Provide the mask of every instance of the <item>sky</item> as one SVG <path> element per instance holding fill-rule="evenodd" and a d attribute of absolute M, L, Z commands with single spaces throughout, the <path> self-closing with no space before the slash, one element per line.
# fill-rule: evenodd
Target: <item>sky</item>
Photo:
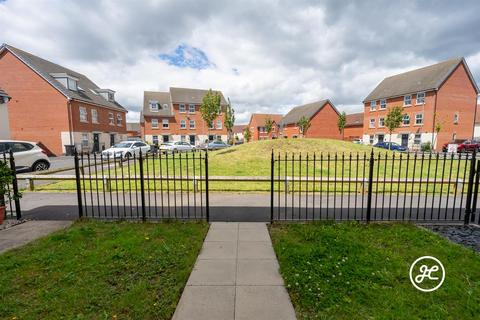
<path fill-rule="evenodd" d="M 143 99 L 143 90 L 167 91 L 169 87 L 185 87 L 221 90 L 231 100 L 239 124 L 248 122 L 251 113 L 286 113 L 293 106 L 329 98 L 339 110 L 348 113 L 362 111 L 362 101 L 384 77 L 460 56 L 465 58 L 477 82 L 480 83 L 480 1 L 434 1 L 430 0 L 416 1 L 347 1 L 335 0 L 319 1 L 245 0 L 241 1 L 161 0 L 127 1 L 115 0 L 0 0 L 0 42 L 9 44 L 84 74 L 101 87 L 116 90 L 116 100 L 129 110 L 128 121 L 138 121 Z"/>

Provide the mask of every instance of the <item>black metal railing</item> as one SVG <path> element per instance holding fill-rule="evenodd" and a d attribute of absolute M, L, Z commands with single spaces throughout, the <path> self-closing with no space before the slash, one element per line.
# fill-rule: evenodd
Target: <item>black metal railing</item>
<path fill-rule="evenodd" d="M 4 152 L 0 153 L 0 161 L 5 164 L 12 170 L 13 174 L 13 178 L 11 182 L 7 184 L 5 194 L 0 194 L 0 206 L 4 204 L 6 208 L 5 217 L 3 218 L 12 219 L 16 219 L 20 220 L 22 216 L 20 201 L 20 193 L 18 187 L 18 183 L 16 175 L 16 166 L 13 152 L 11 150 L 8 152 Z"/>
<path fill-rule="evenodd" d="M 146 220 L 175 219 L 209 219 L 208 166 L 208 153 L 201 151 L 195 152 L 163 154 L 144 154 L 140 153 L 131 155 L 108 157 L 95 154 L 79 154 L 75 152 L 75 166 L 77 195 L 80 217 L 85 217 L 105 219 Z"/>
<path fill-rule="evenodd" d="M 271 220 L 323 220 L 396 221 L 401 220 L 427 222 L 461 222 L 468 223 L 476 220 L 480 164 L 475 154 L 420 153 L 412 154 L 385 153 L 339 154 L 275 154 L 272 150 L 271 161 Z"/>

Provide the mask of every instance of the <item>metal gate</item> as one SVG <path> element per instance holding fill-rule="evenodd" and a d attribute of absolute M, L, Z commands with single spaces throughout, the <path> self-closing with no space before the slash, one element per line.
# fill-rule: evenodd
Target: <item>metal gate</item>
<path fill-rule="evenodd" d="M 6 186 L 6 191 L 4 195 L 0 194 L 0 206 L 5 204 L 6 208 L 5 217 L 3 218 L 10 219 L 21 219 L 22 216 L 20 202 L 20 197 L 21 195 L 18 189 L 18 184 L 16 174 L 16 168 L 14 156 L 12 150 L 7 152 L 0 153 L 0 159 L 1 165 L 6 167 L 10 169 L 13 174 L 11 181 L 7 181 Z"/>

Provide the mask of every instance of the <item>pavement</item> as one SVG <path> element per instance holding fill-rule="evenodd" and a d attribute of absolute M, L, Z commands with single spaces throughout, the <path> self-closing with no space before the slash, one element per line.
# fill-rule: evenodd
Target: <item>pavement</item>
<path fill-rule="evenodd" d="M 265 223 L 234 223 L 212 222 L 201 251 L 182 295 L 172 320 L 227 320 L 231 319 L 240 320 L 254 319 L 259 320 L 291 320 L 296 319 L 294 309 L 279 271 L 279 265 L 274 252 L 269 234 Z"/>
<path fill-rule="evenodd" d="M 72 221 L 26 221 L 26 222 L 19 224 L 4 230 L 0 230 L 0 254 L 8 250 L 25 245 L 26 244 L 37 239 L 45 236 L 55 231 L 66 228 L 71 225 Z"/>

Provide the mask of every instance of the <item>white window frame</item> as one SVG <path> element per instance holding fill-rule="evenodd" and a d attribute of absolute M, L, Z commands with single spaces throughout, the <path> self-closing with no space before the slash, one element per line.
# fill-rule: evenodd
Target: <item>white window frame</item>
<path fill-rule="evenodd" d="M 89 145 L 89 134 L 87 133 L 82 133 L 81 136 L 82 140 L 81 138 L 81 146 L 84 147 L 88 147 Z"/>
<path fill-rule="evenodd" d="M 179 112 L 181 113 L 185 113 L 186 111 L 186 109 L 185 104 L 179 104 Z"/>
<path fill-rule="evenodd" d="M 412 95 L 410 94 L 406 95 L 404 95 L 404 107 L 411 106 L 412 104 Z M 406 101 L 409 100 L 410 101 L 407 105 Z M 407 98 L 408 96 L 408 99 Z"/>
<path fill-rule="evenodd" d="M 380 102 L 380 110 L 385 110 L 386 108 L 386 99 L 381 99 Z"/>
<path fill-rule="evenodd" d="M 425 100 L 426 96 L 425 92 L 418 92 L 416 95 L 416 105 L 421 105 L 425 104 Z M 419 95 L 423 95 L 422 101 L 420 102 L 419 103 L 418 97 Z"/>
<path fill-rule="evenodd" d="M 191 129 L 195 129 L 196 127 L 195 120 L 190 120 L 189 123 L 189 128 Z M 193 127 L 192 125 L 193 123 Z"/>
<path fill-rule="evenodd" d="M 370 118 L 369 124 L 369 128 L 375 128 L 375 122 L 376 124 L 375 118 Z"/>
<path fill-rule="evenodd" d="M 180 129 L 184 130 L 185 128 L 186 130 L 186 120 L 180 120 Z"/>
<path fill-rule="evenodd" d="M 189 113 L 195 113 L 195 104 L 189 104 Z M 193 112 L 192 110 L 193 108 Z"/>
<path fill-rule="evenodd" d="M 376 109 L 377 102 L 378 101 L 374 100 L 370 102 L 370 111 L 375 111 Z"/>
<path fill-rule="evenodd" d="M 158 112 L 159 110 L 159 106 L 158 101 L 152 100 L 150 100 L 149 103 L 149 107 L 151 112 Z"/>
<path fill-rule="evenodd" d="M 91 109 L 91 113 L 92 123 L 96 123 L 97 124 L 99 123 L 98 118 L 98 110 L 96 109 Z"/>
<path fill-rule="evenodd" d="M 216 123 L 216 129 L 221 130 L 223 127 L 222 120 L 217 120 Z"/>
<path fill-rule="evenodd" d="M 375 140 L 375 136 L 373 135 L 369 135 L 369 144 L 372 145 L 373 144 Z"/>
<path fill-rule="evenodd" d="M 113 112 L 109 112 L 109 125 L 113 125 L 111 126 L 115 125 L 115 121 L 114 114 Z"/>
<path fill-rule="evenodd" d="M 421 140 L 422 134 L 420 133 L 415 133 L 414 136 L 414 140 L 413 144 L 416 145 L 421 145 Z M 417 138 L 418 136 L 418 140 Z"/>
<path fill-rule="evenodd" d="M 158 119 L 156 118 L 152 118 L 151 121 L 151 128 L 154 129 L 158 129 Z"/>
<path fill-rule="evenodd" d="M 410 126 L 411 121 L 410 116 L 409 114 L 404 114 L 402 117 L 402 126 Z M 408 123 L 405 123 L 405 121 L 408 121 Z"/>
<path fill-rule="evenodd" d="M 416 114 L 415 115 L 415 125 L 423 125 L 423 113 L 418 113 Z M 418 116 L 420 116 L 421 120 L 420 124 L 419 122 L 418 124 L 418 118 L 419 120 Z"/>
<path fill-rule="evenodd" d="M 87 108 L 85 107 L 80 106 L 79 109 L 79 114 L 80 122 L 88 122 L 88 115 Z"/>
<path fill-rule="evenodd" d="M 378 123 L 380 128 L 381 127 L 385 127 L 385 119 L 384 117 L 380 117 Z"/>
<path fill-rule="evenodd" d="M 123 126 L 123 118 L 121 114 L 117 114 L 117 120 L 116 118 L 117 122 L 116 121 L 117 125 L 118 126 L 120 127 Z"/>
<path fill-rule="evenodd" d="M 67 88 L 70 90 L 77 91 L 78 85 L 77 80 L 73 79 L 69 77 L 67 77 Z"/>
<path fill-rule="evenodd" d="M 169 119 L 162 119 L 162 128 L 165 129 L 169 129 Z"/>
<path fill-rule="evenodd" d="M 186 135 L 181 135 L 180 139 L 181 137 L 180 141 L 182 142 L 186 142 Z"/>

